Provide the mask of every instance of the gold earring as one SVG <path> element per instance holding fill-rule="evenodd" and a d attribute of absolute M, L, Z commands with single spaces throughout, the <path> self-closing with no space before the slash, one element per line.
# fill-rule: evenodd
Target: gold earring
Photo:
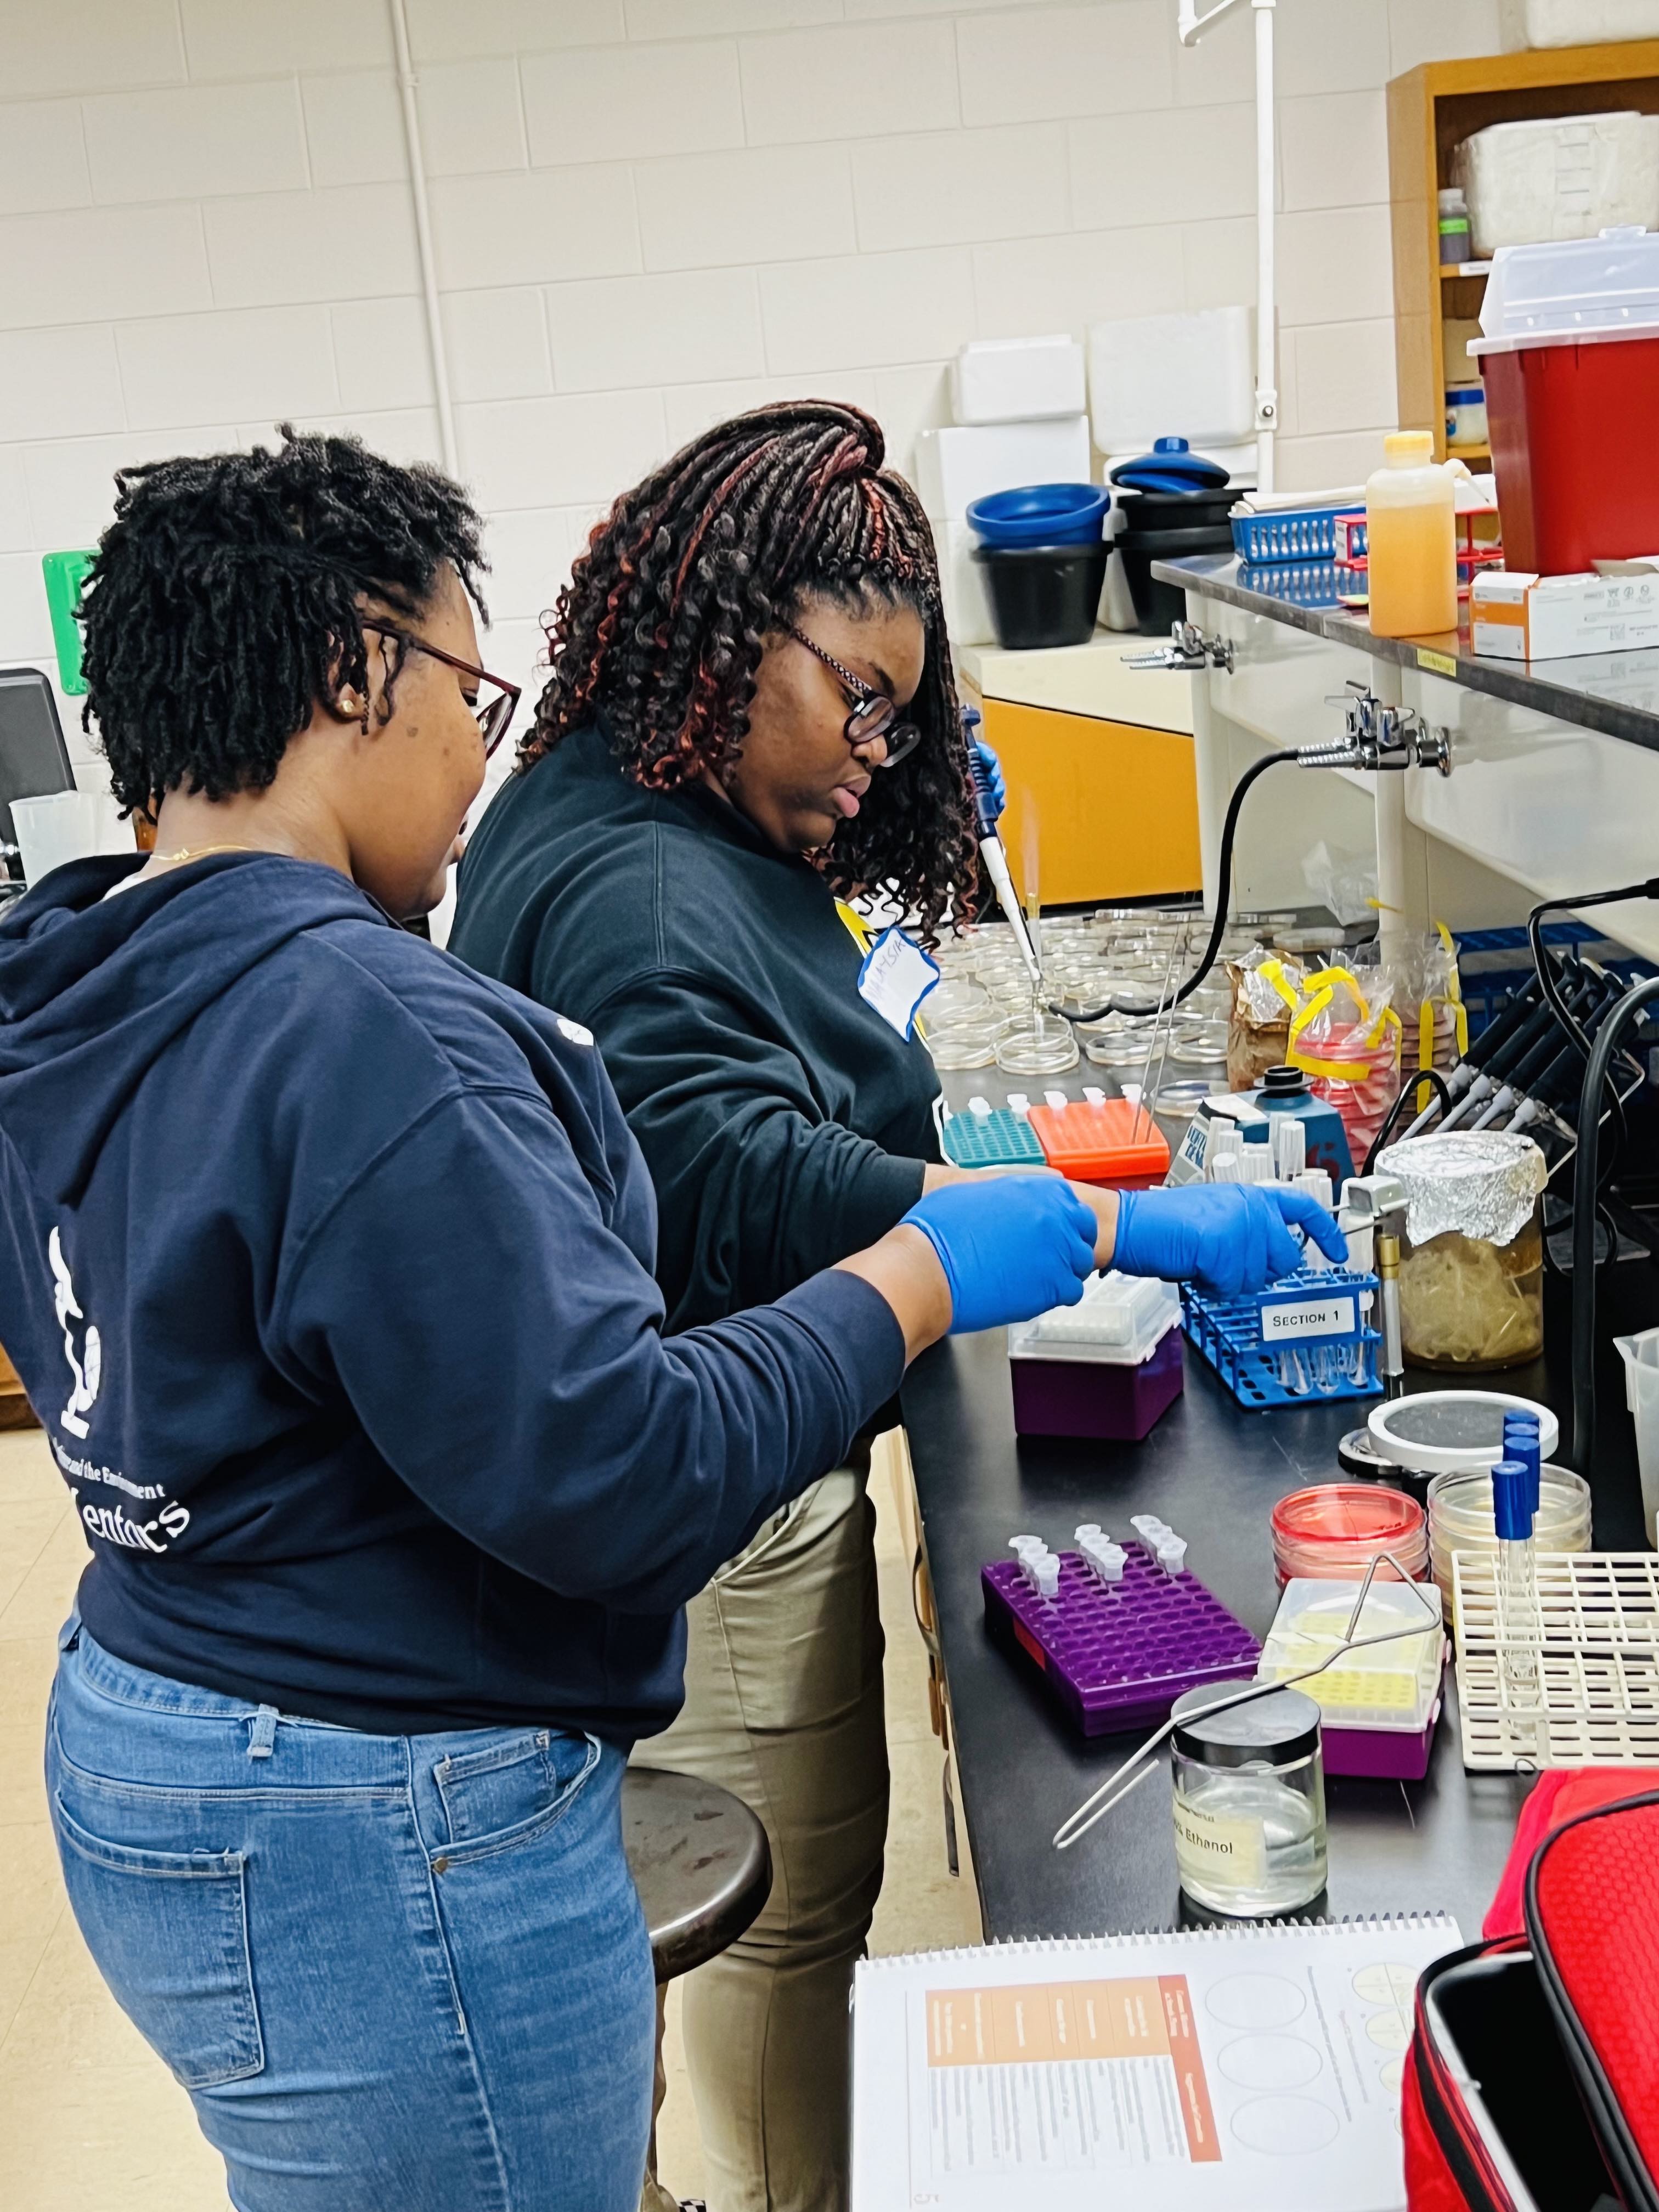
<path fill-rule="evenodd" d="M 361 714 L 362 709 L 356 694 L 349 689 L 339 694 L 338 706 L 341 714 L 349 718 L 355 718 Z"/>

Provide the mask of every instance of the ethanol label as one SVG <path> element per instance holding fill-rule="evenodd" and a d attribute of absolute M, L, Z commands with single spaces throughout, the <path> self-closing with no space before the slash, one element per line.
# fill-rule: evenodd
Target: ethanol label
<path fill-rule="evenodd" d="M 1307 1300 L 1263 1307 L 1261 1323 L 1264 1344 L 1286 1341 L 1354 1334 L 1358 1328 L 1356 1301 L 1352 1294 L 1324 1299 Z"/>
<path fill-rule="evenodd" d="M 1218 1815 L 1177 1793 L 1174 1801 L 1175 1845 L 1178 1872 L 1208 1887 L 1231 1885 L 1241 1888 L 1259 1889 L 1266 1885 L 1267 1873 L 1266 1831 L 1261 1819 Z"/>

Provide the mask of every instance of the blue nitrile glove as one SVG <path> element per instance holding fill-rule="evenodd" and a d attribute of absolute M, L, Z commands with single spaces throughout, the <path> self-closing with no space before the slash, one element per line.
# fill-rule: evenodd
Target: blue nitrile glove
<path fill-rule="evenodd" d="M 1121 1194 L 1112 1265 L 1126 1273 L 1194 1282 L 1200 1291 L 1225 1297 L 1255 1291 L 1298 1268 L 1303 1259 L 1286 1223 L 1304 1229 L 1329 1259 L 1340 1264 L 1346 1260 L 1347 1243 L 1331 1212 L 1309 1194 L 1285 1185 L 1196 1184 Z"/>
<path fill-rule="evenodd" d="M 1006 808 L 1006 784 L 997 753 L 983 738 L 973 735 L 969 741 L 973 750 L 984 769 L 988 781 L 994 816 L 999 818 Z"/>
<path fill-rule="evenodd" d="M 952 1302 L 951 1334 L 1030 1319 L 1057 1306 L 1076 1304 L 1096 1264 L 1097 1216 L 1062 1179 L 1051 1176 L 1010 1176 L 946 1185 L 925 1195 L 902 1218 L 929 1237 L 944 1268 Z"/>

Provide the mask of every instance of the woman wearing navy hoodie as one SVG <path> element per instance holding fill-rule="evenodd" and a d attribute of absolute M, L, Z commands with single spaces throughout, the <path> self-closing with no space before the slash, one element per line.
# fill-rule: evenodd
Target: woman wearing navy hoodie
<path fill-rule="evenodd" d="M 376 459 L 351 441 L 286 435 L 281 448 L 129 471 L 85 592 L 88 702 L 121 802 L 158 810 L 155 856 L 82 860 L 49 875 L 0 921 L 0 1324 L 93 1548 L 63 1645 L 46 1737 L 48 1794 L 71 1905 L 115 1996 L 190 2092 L 240 2212 L 623 2212 L 638 2199 L 648 2127 L 654 2013 L 649 1950 L 621 1846 L 617 1790 L 630 1743 L 669 1723 L 681 1700 L 684 1602 L 782 1505 L 837 1462 L 924 1344 L 1069 1301 L 1111 1243 L 1113 1218 L 1049 1178 L 932 1192 L 895 1229 L 775 1302 L 664 1340 L 651 1186 L 589 1035 L 395 926 L 429 905 L 516 694 L 477 665 L 478 519 L 447 478 Z"/>

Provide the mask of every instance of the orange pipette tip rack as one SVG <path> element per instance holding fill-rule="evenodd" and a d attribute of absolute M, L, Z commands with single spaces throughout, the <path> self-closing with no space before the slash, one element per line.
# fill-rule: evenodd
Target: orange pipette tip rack
<path fill-rule="evenodd" d="M 1128 1189 L 1148 1188 L 1161 1184 L 1170 1165 L 1168 1144 L 1148 1110 L 1119 1098 L 1102 1102 L 1069 1101 L 1061 1106 L 1032 1105 L 1029 1124 L 1038 1138 L 1048 1164 L 1070 1179 Z"/>

